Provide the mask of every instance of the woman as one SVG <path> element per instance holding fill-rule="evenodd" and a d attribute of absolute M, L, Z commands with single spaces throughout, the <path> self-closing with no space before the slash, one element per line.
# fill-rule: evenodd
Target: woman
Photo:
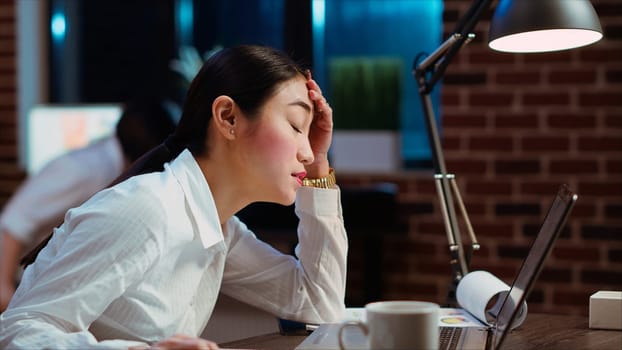
<path fill-rule="evenodd" d="M 191 84 L 178 127 L 171 137 L 136 163 L 124 181 L 95 195 L 81 206 L 68 211 L 63 224 L 25 272 L 21 283 L 6 312 L 0 315 L 0 347 L 107 348 L 147 347 L 162 348 L 205 348 L 217 345 L 196 337 L 207 324 L 219 291 L 284 318 L 310 322 L 338 321 L 344 309 L 347 242 L 337 187 L 327 157 L 332 135 L 332 112 L 315 81 L 286 56 L 270 48 L 254 46 L 241 46 L 220 51 L 208 60 Z M 297 258 L 280 253 L 256 238 L 233 214 L 257 200 L 288 205 L 295 202 L 299 218 Z"/>

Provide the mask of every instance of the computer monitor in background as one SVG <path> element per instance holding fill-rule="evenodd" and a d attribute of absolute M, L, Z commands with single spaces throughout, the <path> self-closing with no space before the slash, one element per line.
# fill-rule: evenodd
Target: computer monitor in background
<path fill-rule="evenodd" d="M 33 174 L 40 170 L 46 163 L 70 150 L 83 147 L 94 141 L 114 133 L 116 125 L 122 114 L 122 106 L 118 104 L 80 104 L 74 105 L 53 104 L 49 105 L 37 105 L 29 111 L 26 122 L 25 149 L 25 163 L 27 174 Z"/>

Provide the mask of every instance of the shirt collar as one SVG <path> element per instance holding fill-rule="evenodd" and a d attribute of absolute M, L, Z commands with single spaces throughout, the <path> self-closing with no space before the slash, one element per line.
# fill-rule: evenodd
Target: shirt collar
<path fill-rule="evenodd" d="M 169 167 L 174 177 L 177 179 L 181 186 L 190 209 L 190 213 L 195 221 L 199 237 L 205 249 L 206 249 L 224 240 L 217 210 L 210 188 L 198 164 L 192 155 L 190 151 L 186 149 L 179 156 L 165 167 Z"/>

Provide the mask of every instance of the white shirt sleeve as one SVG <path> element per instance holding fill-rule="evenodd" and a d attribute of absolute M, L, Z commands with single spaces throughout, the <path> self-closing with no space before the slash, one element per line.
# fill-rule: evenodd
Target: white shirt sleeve
<path fill-rule="evenodd" d="M 4 349 L 47 349 L 51 348 L 58 349 L 108 349 L 112 350 L 125 349 L 135 346 L 148 346 L 146 343 L 134 341 L 118 340 L 107 340 L 99 342 L 92 334 L 87 331 L 71 331 L 71 325 L 61 320 L 48 317 L 47 315 L 34 312 L 29 312 L 28 317 L 8 325 L 4 325 L 11 320 L 11 315 L 0 314 L 0 345 Z"/>
<path fill-rule="evenodd" d="M 296 248 L 297 259 L 293 256 L 281 253 L 269 245 L 259 240 L 235 217 L 226 228 L 232 236 L 223 279 L 222 289 L 224 293 L 286 319 L 317 323 L 338 321 L 342 317 L 344 310 L 347 252 L 347 239 L 343 221 L 340 200 L 340 191 L 333 189 L 319 189 L 302 187 L 298 192 L 296 203 L 296 213 L 300 220 L 298 231 L 299 244 Z"/>
<path fill-rule="evenodd" d="M 88 330 L 89 326 L 104 312 L 111 302 L 121 295 L 131 285 L 137 282 L 162 253 L 161 244 L 150 234 L 152 228 L 136 204 L 129 208 L 121 202 L 114 206 L 98 208 L 96 202 L 91 209 L 85 206 L 69 210 L 65 223 L 56 232 L 46 247 L 40 252 L 36 261 L 26 269 L 19 287 L 6 311 L 0 315 L 0 348 L 34 349 L 43 348 L 93 349 L 126 348 L 140 343 L 124 340 L 99 342 Z M 94 197 L 95 203 L 100 197 Z"/>

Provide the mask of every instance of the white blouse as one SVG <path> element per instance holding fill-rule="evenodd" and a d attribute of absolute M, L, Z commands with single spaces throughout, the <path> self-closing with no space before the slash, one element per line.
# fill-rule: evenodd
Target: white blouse
<path fill-rule="evenodd" d="M 297 258 L 281 253 L 259 239 L 236 217 L 232 217 L 221 229 L 214 201 L 208 185 L 191 153 L 186 150 L 160 172 L 138 176 L 98 193 L 81 206 L 68 211 L 63 225 L 55 231 L 53 238 L 40 253 L 36 261 L 25 270 L 22 280 L 8 308 L 0 317 L 0 348 L 123 348 L 154 342 L 179 333 L 198 336 L 207 324 L 219 292 L 223 293 L 272 313 L 279 317 L 307 322 L 329 322 L 338 320 L 344 311 L 347 241 L 342 215 L 339 190 L 302 187 L 297 193 L 296 213 L 299 218 Z"/>

